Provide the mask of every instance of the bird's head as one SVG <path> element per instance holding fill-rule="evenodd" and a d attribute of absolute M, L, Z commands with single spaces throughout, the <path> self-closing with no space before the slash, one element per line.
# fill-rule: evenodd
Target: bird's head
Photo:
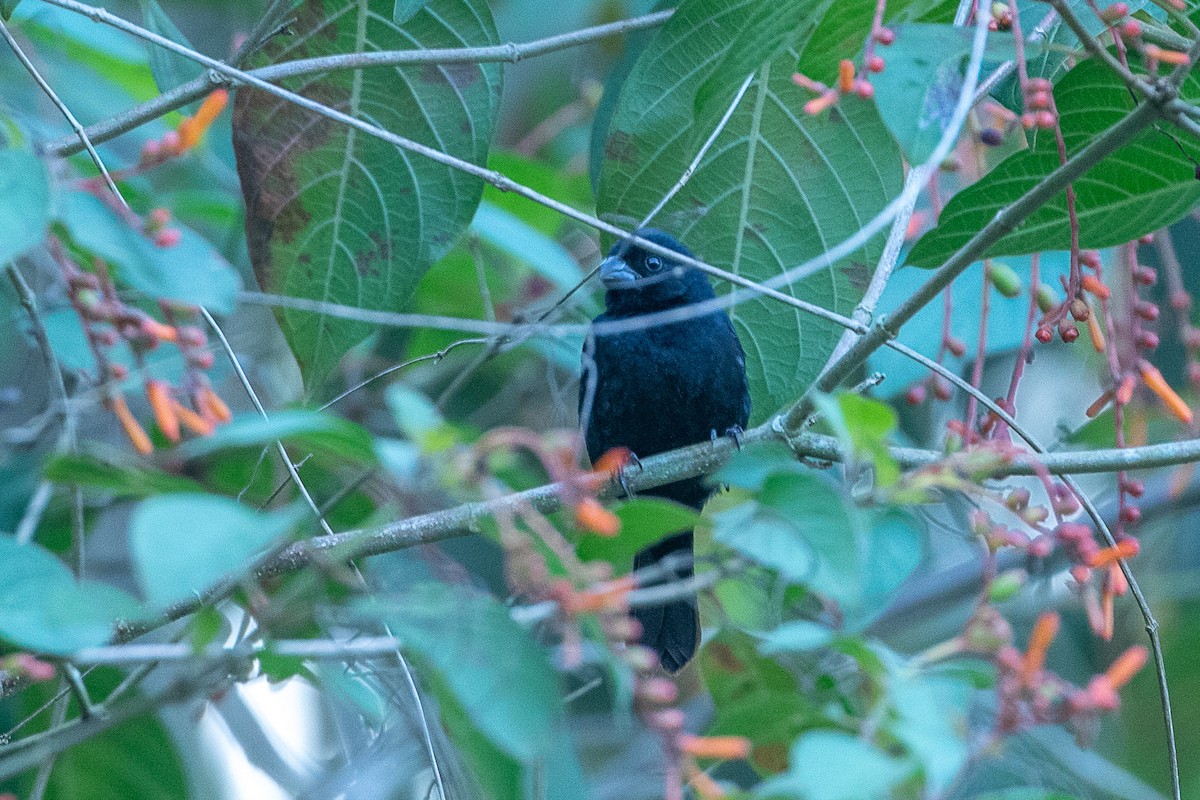
<path fill-rule="evenodd" d="M 600 265 L 600 278 L 606 289 L 606 305 L 609 313 L 643 313 L 706 300 L 715 296 L 707 276 L 702 272 L 663 255 L 651 252 L 626 241 L 621 241 L 614 245 Z M 694 257 L 690 250 L 669 234 L 657 229 L 645 228 L 637 231 L 638 236 L 687 257 Z"/>

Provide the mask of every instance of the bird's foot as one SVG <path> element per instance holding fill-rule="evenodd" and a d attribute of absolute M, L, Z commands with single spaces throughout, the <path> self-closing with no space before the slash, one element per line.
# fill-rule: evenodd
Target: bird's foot
<path fill-rule="evenodd" d="M 736 447 L 740 451 L 743 447 L 743 437 L 744 431 L 742 427 L 738 425 L 734 425 L 725 430 L 724 435 L 732 437 Z M 715 446 L 719 438 L 716 428 L 710 430 L 710 436 L 712 442 Z"/>
<path fill-rule="evenodd" d="M 744 429 L 739 425 L 730 426 L 726 431 L 726 435 L 732 437 L 736 447 L 739 451 L 743 449 Z"/>
<path fill-rule="evenodd" d="M 644 470 L 644 466 L 636 454 L 631 451 L 628 454 L 628 464 L 622 466 L 617 469 L 615 477 L 626 497 L 630 499 L 634 497 L 634 493 L 628 483 L 627 473 L 629 464 L 636 466 L 639 474 Z"/>

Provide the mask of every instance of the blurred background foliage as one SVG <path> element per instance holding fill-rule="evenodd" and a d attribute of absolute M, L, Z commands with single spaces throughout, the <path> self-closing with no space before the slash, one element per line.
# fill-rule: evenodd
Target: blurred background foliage
<path fill-rule="evenodd" d="M 892 564 L 904 586 L 887 585 L 832 646 L 825 633 L 785 627 L 817 603 L 808 588 L 854 602 L 860 588 L 844 574 L 787 580 L 770 570 L 796 563 L 794 551 L 721 585 L 705 622 L 728 621 L 680 681 L 690 729 L 752 736 L 756 758 L 717 770 L 717 776 L 748 786 L 754 770 L 776 773 L 790 757 L 840 775 L 807 786 L 799 773 L 776 778 L 778 792 L 838 800 L 870 796 L 1155 798 L 1170 789 L 1155 677 L 1147 669 L 1123 692 L 1121 712 L 1102 718 L 1090 755 L 1057 728 L 1026 731 L 967 766 L 962 711 L 985 730 L 995 709 L 965 696 L 992 679 L 985 668 L 969 662 L 914 676 L 900 661 L 961 631 L 974 596 L 946 589 L 978 560 L 962 504 L 951 503 L 894 524 L 907 564 Z M 380 797 L 415 790 L 425 756 L 404 677 L 381 670 L 313 669 L 267 655 L 253 680 L 132 718 L 59 756 L 45 795 L 58 798 L 339 796 Z M 608 654 L 587 653 L 592 673 L 573 674 L 579 700 L 532 710 L 499 697 L 516 683 L 544 702 L 561 687 L 537 654 L 521 660 L 504 606 L 480 594 L 469 602 L 411 588 L 432 581 L 473 583 L 505 597 L 501 552 L 494 535 L 461 538 L 372 560 L 370 578 L 409 604 L 404 611 L 355 608 L 368 627 L 388 624 L 413 643 L 415 661 L 467 766 L 448 754 L 446 782 L 465 788 L 480 780 L 496 798 L 518 796 L 540 777 L 521 759 L 532 736 L 573 737 L 579 758 L 547 743 L 546 796 L 576 796 L 581 771 L 599 797 L 649 797 L 661 792 L 656 737 L 629 715 L 614 722 L 612 708 L 629 709 L 630 677 Z M 441 360 L 413 365 L 394 386 L 374 385 L 341 401 L 333 411 L 376 435 L 374 449 L 308 418 L 294 420 L 305 447 L 330 453 L 304 469 L 314 495 L 335 499 L 326 518 L 337 531 L 443 508 L 469 495 L 460 486 L 428 480 L 442 453 L 501 425 L 547 431 L 575 428 L 579 338 L 536 338 L 485 360 L 486 344 L 459 345 Z M 604 249 L 591 231 L 541 207 L 488 187 L 467 234 L 430 267 L 415 289 L 412 311 L 476 319 L 527 319 L 586 274 Z M 595 209 L 593 129 L 607 79 L 644 35 L 600 42 L 507 66 L 489 165 L 518 181 L 580 209 Z M 107 415 L 84 415 L 81 438 L 98 443 L 77 461 L 59 463 L 60 474 L 97 492 L 85 510 L 90 533 L 87 576 L 135 591 L 126 538 L 135 499 L 184 485 L 265 502 L 285 472 L 259 453 L 272 432 L 258 429 L 219 452 L 195 452 L 181 475 L 140 474 Z M 1160 622 L 1172 691 L 1185 797 L 1200 798 L 1200 592 L 1195 483 L 1188 468 L 1150 473 L 1137 574 Z M 157 95 L 154 64 L 141 44 L 77 16 L 26 0 L 14 20 L 49 81 L 85 124 Z M 228 114 L 193 153 L 123 184 L 134 205 L 166 207 L 253 288 Z M 16 528 L 54 443 L 20 434 L 47 401 L 45 372 L 8 283 L 0 288 L 0 416 L 0 530 Z M 1112 430 L 1086 426 L 1082 410 L 1099 392 L 1099 357 L 1083 346 L 1040 348 L 1019 395 L 1020 417 L 1045 441 L 1108 446 Z M 1046 570 L 1003 607 L 1021 644 L 1040 610 L 1062 608 L 1064 621 L 1048 666 L 1081 686 L 1144 634 L 1133 603 L 1120 603 L 1113 643 L 1094 638 L 1060 571 Z M 306 393 L 292 353 L 268 310 L 244 304 L 225 321 L 227 331 L 269 409 L 300 403 Z M 644 13 L 653 4 L 600 0 L 494 0 L 498 41 L 525 41 Z M 262 14 L 262 3 L 162 0 L 162 10 L 197 50 L 224 58 Z M 14 58 L 0 56 L 1 138 L 16 148 L 70 132 Z M 337 582 L 313 572 L 276 580 L 270 632 L 279 638 L 314 635 L 342 600 Z M 883 350 L 870 366 L 888 375 L 876 395 L 895 401 L 900 442 L 936 447 L 946 420 L 964 413 L 958 402 L 907 406 L 899 398 L 920 372 Z M 386 366 L 435 353 L 463 337 L 431 328 L 379 331 L 351 351 L 339 379 L 346 387 Z M 992 296 L 983 390 L 994 397 L 1007 385 L 1026 310 L 1025 300 Z M 839 495 L 825 479 L 799 475 L 768 461 L 745 463 L 722 478 L 745 492 L 761 490 L 755 474 L 776 480 L 778 509 L 803 508 L 794 496 Z M 47 327 L 58 358 L 77 370 L 94 366 L 59 289 L 43 281 Z M 982 274 L 977 268 L 954 283 L 952 333 L 972 346 L 955 368 L 969 366 L 981 310 Z M 888 752 L 831 732 L 842 720 L 869 715 L 880 696 L 887 696 Z M 111 164 L 135 164 L 144 145 L 179 124 L 175 113 L 99 147 Z M 738 488 L 708 515 L 707 548 L 734 544 L 750 522 L 734 506 Z M 0 703 L 0 730 L 11 730 L 44 704 L 57 684 L 44 682 Z M 70 508 L 61 492 L 52 501 L 36 540 L 60 554 L 70 547 Z M 906 328 L 902 340 L 931 356 L 937 348 L 942 310 L 932 305 Z M 491 462 L 506 486 L 521 489 L 545 482 L 534 459 L 512 456 Z M 1168 318 L 1156 360 L 1174 385 L 1185 384 L 1185 350 Z M 909 266 L 898 271 L 882 304 L 886 312 L 928 276 Z M 1188 218 L 1172 229 L 1185 263 L 1200 250 L 1200 225 Z M 656 515 L 633 502 L 618 510 L 630 529 L 652 539 Z M 599 291 L 589 285 L 565 319 L 584 322 L 600 310 Z M 217 638 L 229 621 L 205 617 L 169 634 Z M 123 675 L 103 667 L 86 676 L 93 696 L 106 696 Z M 1151 410 L 1145 425 L 1151 441 L 1178 438 L 1179 428 Z M 440 661 L 456 659 L 494 672 L 482 688 Z M 219 357 L 212 377 L 225 397 L 241 397 L 228 367 Z M 1064 253 L 1042 256 L 1042 281 L 1065 271 Z M 1101 502 L 1113 496 L 1111 476 L 1083 482 Z M 0 788 L 27 797 L 35 778 L 27 771 Z M 113 2 L 110 11 L 140 20 L 142 3 Z M 152 674 L 139 689 L 148 696 L 167 687 L 169 679 Z M 168 352 L 151 366 L 165 376 L 181 369 Z M 24 736 L 48 726 L 44 713 L 19 729 Z M 632 549 L 592 555 L 627 564 Z M 93 175 L 85 155 L 74 155 L 71 169 Z M 744 630 L 776 632 L 768 648 Z M 900 764 L 900 753 L 921 763 L 920 776 Z M 1191 292 L 1200 291 L 1200 273 L 1184 269 Z M 1028 256 L 1005 261 L 1027 277 Z M 350 720 L 375 719 L 369 736 Z M 1151 297 L 1173 315 L 1160 286 Z M 944 16 L 945 4 L 928 3 L 930 17 Z M 389 479 L 370 477 L 381 463 Z"/>

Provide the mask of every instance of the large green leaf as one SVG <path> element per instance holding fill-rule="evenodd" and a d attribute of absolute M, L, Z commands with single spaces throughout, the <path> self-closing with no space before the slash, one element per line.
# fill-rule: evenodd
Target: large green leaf
<path fill-rule="evenodd" d="M 947 25 L 918 23 L 898 26 L 894 43 L 879 52 L 886 57 L 886 69 L 871 78 L 883 120 L 899 141 L 910 163 L 920 164 L 930 157 L 945 132 L 962 89 L 964 68 L 972 48 L 973 33 L 971 29 Z M 999 61 L 1011 57 L 1012 37 L 1010 33 L 992 33 L 988 41 L 987 61 Z"/>
<path fill-rule="evenodd" d="M 152 43 L 147 44 L 150 67 L 157 85 L 161 91 L 166 92 L 201 75 L 205 71 L 203 66 L 172 51 Z M 191 44 L 162 8 L 156 0 L 138 0 L 141 6 L 145 28 L 173 42 L 192 48 Z"/>
<path fill-rule="evenodd" d="M 57 557 L 33 543 L 19 544 L 13 537 L 0 535 L 0 638 L 18 646 L 42 652 L 66 655 L 80 648 L 103 645 L 111 638 L 117 618 L 133 616 L 139 608 L 133 598 L 112 586 L 92 581 L 76 582 L 70 571 Z"/>
<path fill-rule="evenodd" d="M 486 595 L 471 593 L 430 582 L 418 584 L 394 602 L 361 601 L 356 607 L 363 615 L 385 618 L 405 649 L 434 671 L 435 687 L 449 694 L 465 719 L 495 747 L 528 767 L 540 764 L 560 774 L 546 777 L 549 784 L 570 785 L 571 773 L 579 790 L 578 767 L 565 731 L 556 678 L 542 650 L 512 618 L 508 609 Z"/>
<path fill-rule="evenodd" d="M 423 272 L 447 251 L 472 218 L 481 196 L 482 181 L 326 119 L 259 90 L 241 89 L 235 103 L 234 142 L 246 205 L 249 249 L 256 274 L 264 291 L 373 309 L 405 309 Z M 285 81 L 285 86 L 310 98 L 472 163 L 484 165 L 498 106 L 501 75 L 499 65 L 420 65 L 333 72 Z M 492 45 L 498 41 L 487 3 L 482 0 L 433 0 L 400 27 L 392 22 L 395 0 L 308 0 L 298 9 L 293 36 L 270 41 L 253 65 L 351 52 Z M 370 326 L 306 312 L 282 311 L 278 317 L 310 387 L 318 386 L 346 351 L 370 333 Z"/>
<path fill-rule="evenodd" d="M 133 514 L 129 536 L 135 567 L 148 601 L 161 607 L 196 595 L 223 579 L 237 577 L 251 565 L 252 559 L 294 527 L 305 512 L 299 506 L 267 513 L 244 506 L 229 498 L 198 493 L 155 496 L 141 503 Z"/>
<path fill-rule="evenodd" d="M 793 582 L 807 586 L 840 604 L 848 631 L 859 630 L 882 611 L 889 598 L 920 562 L 924 540 L 911 518 L 898 509 L 870 510 L 859 508 L 844 500 L 830 484 L 813 474 L 782 472 L 766 478 L 757 499 L 714 514 L 715 539 Z"/>
<path fill-rule="evenodd" d="M 599 211 L 642 219 L 678 180 L 729 105 L 751 68 L 758 69 L 748 91 L 686 187 L 666 207 L 660 219 L 704 259 L 754 280 L 765 280 L 824 251 L 855 232 L 899 191 L 902 177 L 900 153 L 872 104 L 848 96 L 833 110 L 812 118 L 800 110 L 809 96 L 791 82 L 797 63 L 806 62 L 808 46 L 821 47 L 813 28 L 852 23 L 853 12 L 827 0 L 781 4 L 766 0 L 694 0 L 684 2 L 643 53 L 625 83 L 607 135 L 598 202 Z M 746 352 L 756 423 L 797 395 L 815 376 L 841 331 L 775 300 L 755 299 L 730 312 Z M 788 289 L 797 297 L 848 314 L 859 297 L 878 248 L 878 242 Z M 863 17 L 860 42 L 870 19 Z"/>
<path fill-rule="evenodd" d="M 64 752 L 55 762 L 46 796 L 50 800 L 123 800 L 134 797 L 144 800 L 180 800 L 189 796 L 188 784 L 179 752 L 168 731 L 154 715 L 146 714 L 129 720 L 116 727 L 73 746 Z"/>
<path fill-rule="evenodd" d="M 755 790 L 755 798 L 796 798 L 800 800 L 876 800 L 892 796 L 892 787 L 913 771 L 911 765 L 894 758 L 867 741 L 845 731 L 815 730 L 804 735 L 792 747 L 789 761 L 791 770 L 764 783 Z"/>
<path fill-rule="evenodd" d="M 784 667 L 759 653 L 753 636 L 735 628 L 722 629 L 701 651 L 700 667 L 706 688 L 711 696 L 716 712 L 710 733 L 719 735 L 728 734 L 748 736 L 753 746 L 750 763 L 762 773 L 777 773 L 786 767 L 787 746 L 801 730 L 821 721 L 820 709 L 811 696 L 797 690 L 797 679 Z"/>
<path fill-rule="evenodd" d="M 1166 132 L 1154 126 L 1141 132 L 1074 182 L 1081 247 L 1100 248 L 1121 244 L 1175 222 L 1189 212 L 1200 198 L 1200 181 L 1195 180 L 1195 162 L 1200 159 L 1200 141 L 1181 131 Z M 945 207 L 937 227 L 922 237 L 909 254 L 908 262 L 921 267 L 937 267 L 998 213 L 1061 165 L 1053 133 L 1043 132 L 1036 136 L 1033 146 L 1006 159 L 981 180 L 956 195 Z M 1054 93 L 1068 156 L 1077 152 L 1131 111 L 1135 105 L 1124 84 L 1096 60 L 1088 60 L 1075 67 L 1056 85 Z M 1065 250 L 1071 245 L 1065 191 L 1030 215 L 1017 230 L 1001 239 L 985 253 L 989 256 L 1017 255 L 1052 249 Z M 1193 78 L 1185 86 L 1186 96 L 1200 96 L 1200 86 Z"/>
<path fill-rule="evenodd" d="M 33 154 L 19 150 L 0 150 L 0 268 L 24 251 L 42 241 L 49 221 L 50 199 L 49 183 L 44 166 Z"/>

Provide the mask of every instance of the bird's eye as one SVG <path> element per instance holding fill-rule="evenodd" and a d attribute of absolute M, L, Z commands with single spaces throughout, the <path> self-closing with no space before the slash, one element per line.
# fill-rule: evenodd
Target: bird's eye
<path fill-rule="evenodd" d="M 661 258 L 657 256 L 648 256 L 645 261 L 645 265 L 648 271 L 653 272 L 657 272 L 662 269 L 663 263 Z"/>

